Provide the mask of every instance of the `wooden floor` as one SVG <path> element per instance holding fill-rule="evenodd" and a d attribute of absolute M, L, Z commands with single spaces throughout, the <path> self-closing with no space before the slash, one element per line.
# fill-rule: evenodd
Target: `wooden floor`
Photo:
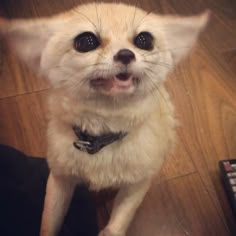
<path fill-rule="evenodd" d="M 176 113 L 181 125 L 178 129 L 179 141 L 177 148 L 171 159 L 166 162 L 158 179 L 154 182 L 141 207 L 138 211 L 128 233 L 128 236 L 179 236 L 183 235 L 210 236 L 236 235 L 236 226 L 223 189 L 218 168 L 218 160 L 236 158 L 236 4 L 234 0 L 148 0 L 139 1 L 139 5 L 147 10 L 154 9 L 161 13 L 177 13 L 186 15 L 197 13 L 206 8 L 212 9 L 213 15 L 210 24 L 195 50 L 174 72 L 166 83 L 176 107 Z M 37 78 L 8 51 L 2 42 L 0 48 L 0 143 L 8 144 L 22 150 L 28 154 L 36 156 L 45 156 L 45 137 L 46 121 L 43 109 L 44 98 L 50 86 L 44 81 Z M 68 9 L 78 3 L 78 1 L 68 0 L 6 0 L 0 2 L 0 14 L 9 17 L 28 17 L 48 15 Z M 100 228 L 107 222 L 112 203 L 112 199 L 108 201 L 100 201 L 98 205 L 98 212 Z M 136 0 L 125 1 L 135 4 Z"/>

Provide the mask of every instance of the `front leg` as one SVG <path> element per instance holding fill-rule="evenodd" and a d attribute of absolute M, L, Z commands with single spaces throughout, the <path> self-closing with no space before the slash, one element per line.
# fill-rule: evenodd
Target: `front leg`
<path fill-rule="evenodd" d="M 121 188 L 115 200 L 114 205 L 109 223 L 108 224 L 103 231 L 100 232 L 99 236 L 125 236 L 126 232 L 131 221 L 137 209 L 141 203 L 145 195 L 149 188 L 151 180 L 149 179 L 141 181 L 135 184 L 125 186 Z"/>
<path fill-rule="evenodd" d="M 68 208 L 70 204 L 76 183 L 68 178 L 56 176 L 50 173 L 47 184 L 46 191 L 46 195 L 44 203 L 44 208 L 42 218 L 41 228 L 40 232 L 40 236 L 56 236 L 59 232 Z"/>

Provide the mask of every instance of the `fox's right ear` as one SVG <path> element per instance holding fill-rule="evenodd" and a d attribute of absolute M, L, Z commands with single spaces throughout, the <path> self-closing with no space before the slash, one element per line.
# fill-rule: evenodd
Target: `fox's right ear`
<path fill-rule="evenodd" d="M 22 20 L 24 19 L 14 20 L 10 20 L 0 17 L 0 35 L 6 40 L 10 47 L 16 55 L 26 63 L 33 69 L 37 71 L 39 68 L 41 56 L 42 52 L 46 45 L 48 41 L 55 31 L 55 27 L 54 22 L 50 19 L 44 18 L 40 19 Z"/>

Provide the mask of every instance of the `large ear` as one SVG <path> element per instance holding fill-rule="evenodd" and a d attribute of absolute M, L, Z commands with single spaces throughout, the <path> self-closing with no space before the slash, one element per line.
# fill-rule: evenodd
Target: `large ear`
<path fill-rule="evenodd" d="M 163 32 L 165 36 L 165 41 L 167 45 L 167 49 L 171 51 L 175 63 L 178 63 L 180 59 L 186 55 L 192 48 L 196 42 L 198 38 L 200 33 L 203 31 L 206 26 L 210 16 L 210 12 L 211 11 L 207 10 L 201 14 L 194 16 L 187 17 L 173 16 L 168 16 L 164 17 L 163 24 Z"/>
<path fill-rule="evenodd" d="M 39 68 L 41 56 L 43 50 L 54 31 L 54 28 L 50 19 L 42 18 L 44 19 L 26 20 L 21 19 L 17 20 L 8 20 L 0 17 L 0 35 L 5 38 L 10 47 L 17 56 L 35 70 L 37 71 Z"/>

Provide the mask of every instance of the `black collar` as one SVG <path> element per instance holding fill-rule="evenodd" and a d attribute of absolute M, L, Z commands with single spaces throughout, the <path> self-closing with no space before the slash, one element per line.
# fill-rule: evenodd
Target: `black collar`
<path fill-rule="evenodd" d="M 78 140 L 73 143 L 75 147 L 82 151 L 84 151 L 90 154 L 94 154 L 101 150 L 104 147 L 108 145 L 114 143 L 112 142 L 118 141 L 124 138 L 124 137 L 128 134 L 123 132 L 111 133 L 113 132 L 103 134 L 98 136 L 94 136 L 87 133 L 87 131 L 82 131 L 79 127 L 75 126 L 73 126 L 74 133 L 75 133 L 78 138 Z"/>

